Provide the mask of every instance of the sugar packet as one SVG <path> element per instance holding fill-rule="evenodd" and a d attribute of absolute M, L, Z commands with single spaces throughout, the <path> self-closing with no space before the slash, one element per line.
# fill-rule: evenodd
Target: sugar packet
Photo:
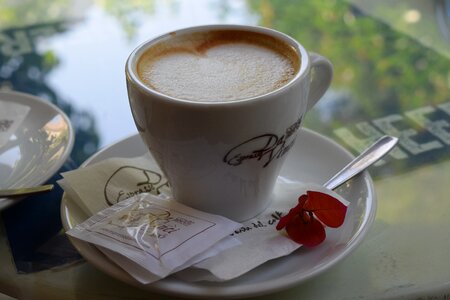
<path fill-rule="evenodd" d="M 242 225 L 221 216 L 206 213 L 190 208 L 170 199 L 166 199 L 147 193 L 143 193 L 124 200 L 106 209 L 99 212 L 66 233 L 73 237 L 94 244 L 118 265 L 142 283 L 149 283 L 167 276 L 172 273 L 212 256 L 224 250 L 239 244 L 238 240 L 229 235 Z"/>

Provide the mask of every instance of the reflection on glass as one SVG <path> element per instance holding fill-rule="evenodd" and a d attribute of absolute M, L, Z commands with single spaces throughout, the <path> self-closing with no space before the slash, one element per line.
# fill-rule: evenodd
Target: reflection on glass
<path fill-rule="evenodd" d="M 45 153 L 48 157 L 48 161 L 58 161 L 61 157 L 64 151 L 64 147 L 61 147 L 61 145 L 67 144 L 69 131 L 68 125 L 63 118 L 63 117 L 58 115 L 51 120 L 43 126 L 42 131 L 46 137 L 46 142 L 48 142 L 48 148 Z"/>
<path fill-rule="evenodd" d="M 57 58 L 51 50 L 39 51 L 39 41 L 46 37 L 64 33 L 67 29 L 67 24 L 63 22 L 55 22 L 16 28 L 6 29 L 0 32 L 0 88 L 19 91 L 39 96 L 48 100 L 60 107 L 70 118 L 73 124 L 77 137 L 73 152 L 72 157 L 76 162 L 80 163 L 95 152 L 98 148 L 99 139 L 95 126 L 95 122 L 91 114 L 87 112 L 77 110 L 68 100 L 61 97 L 52 87 L 47 81 L 47 77 L 51 72 L 59 63 Z M 0 8 L 0 16 L 7 13 Z"/>
<path fill-rule="evenodd" d="M 370 7 L 372 12 L 384 13 L 385 17 L 403 11 L 403 21 L 413 24 L 435 17 L 425 10 L 426 5 L 416 5 L 403 1 L 395 2 L 396 9 L 394 13 L 392 5 L 383 5 L 376 1 L 358 1 L 359 5 L 341 1 L 283 1 L 247 0 L 248 5 L 260 16 L 260 24 L 272 27 L 295 37 L 310 50 L 323 54 L 333 62 L 335 69 L 335 75 L 332 88 L 305 121 L 307 126 L 338 138 L 358 152 L 382 134 L 391 134 L 401 138 L 400 146 L 387 158 L 398 173 L 427 163 L 431 163 L 449 158 L 450 139 L 443 133 L 449 131 L 450 115 L 446 108 L 449 104 L 449 75 L 450 63 L 447 58 L 439 55 L 416 40 L 367 15 L 365 8 Z M 379 171 L 388 172 L 385 165 Z M 377 174 L 376 167 L 373 173 Z"/>
<path fill-rule="evenodd" d="M 421 12 L 415 9 L 412 9 L 405 12 L 403 16 L 404 20 L 408 23 L 414 23 L 418 22 L 421 18 Z"/>
<path fill-rule="evenodd" d="M 96 4 L 103 8 L 105 12 L 106 12 L 112 16 L 120 23 L 122 28 L 125 32 L 128 39 L 133 38 L 136 33 L 136 31 L 143 22 L 145 18 L 148 18 L 148 16 L 154 14 L 155 10 L 155 1 L 149 0 L 132 0 L 128 1 L 114 0 L 97 0 Z M 172 7 L 176 6 L 177 1 L 166 1 L 173 6 Z"/>
<path fill-rule="evenodd" d="M 9 186 L 8 179 L 12 171 L 17 157 L 20 157 L 20 148 L 16 145 L 8 145 L 4 147 L 0 153 L 0 188 L 5 188 Z M 16 141 L 15 136 L 11 137 L 11 141 Z"/>
<path fill-rule="evenodd" d="M 421 40 L 428 30 L 434 29 L 439 22 L 437 12 L 448 13 L 448 2 L 443 0 L 427 1 L 336 1 L 297 1 L 275 0 L 220 1 L 210 0 L 197 5 L 203 10 L 207 7 L 213 12 L 207 16 L 199 15 L 195 25 L 215 15 L 216 20 L 230 21 L 239 16 L 241 23 L 256 23 L 277 29 L 296 38 L 310 50 L 323 54 L 334 63 L 335 75 L 332 88 L 306 119 L 306 126 L 335 138 L 351 147 L 357 152 L 383 134 L 393 134 L 402 138 L 399 147 L 387 158 L 397 170 L 405 171 L 425 164 L 448 159 L 449 141 L 445 133 L 449 131 L 446 124 L 450 122 L 448 110 L 449 73 L 450 65 L 447 57 L 438 54 L 433 47 Z M 174 17 L 170 24 L 192 25 L 182 17 L 190 7 L 195 15 L 194 3 L 187 7 L 184 1 L 101 0 L 80 2 L 68 1 L 31 1 L 27 0 L 12 8 L 9 2 L 0 7 L 0 16 L 4 16 L 3 30 L 0 34 L 0 87 L 12 88 L 45 97 L 63 109 L 71 117 L 77 136 L 73 156 L 79 163 L 99 148 L 99 136 L 97 130 L 98 112 L 79 111 L 48 82 L 49 75 L 61 64 L 53 49 L 41 50 L 40 46 L 46 37 L 57 36 L 76 31 L 75 20 L 82 24 L 85 18 L 99 18 L 95 13 L 101 12 L 100 17 L 110 16 L 119 24 L 127 40 L 142 39 L 139 35 L 150 25 L 154 27 L 167 21 L 157 18 L 162 15 Z M 44 7 L 49 10 L 49 20 L 43 21 L 40 12 L 45 11 Z M 413 35 L 407 28 L 421 29 Z M 66 12 L 70 6 L 74 12 Z M 119 95 L 120 100 L 127 95 Z"/>
<path fill-rule="evenodd" d="M 436 18 L 438 25 L 440 31 L 445 40 L 449 43 L 450 43 L 450 1 L 448 0 L 436 0 L 436 5 L 435 10 Z"/>

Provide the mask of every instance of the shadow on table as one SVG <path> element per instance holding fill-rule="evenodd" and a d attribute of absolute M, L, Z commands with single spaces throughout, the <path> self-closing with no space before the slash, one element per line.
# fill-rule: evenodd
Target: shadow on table
<path fill-rule="evenodd" d="M 17 272 L 20 273 L 28 273 L 35 272 L 61 266 L 69 263 L 73 263 L 81 260 L 82 258 L 71 244 L 63 232 L 60 214 L 60 205 L 63 191 L 55 182 L 61 178 L 60 173 L 76 168 L 78 166 L 69 159 L 63 166 L 47 183 L 55 184 L 54 190 L 49 193 L 28 197 L 16 204 L 3 211 L 2 216 L 3 223 Z"/>

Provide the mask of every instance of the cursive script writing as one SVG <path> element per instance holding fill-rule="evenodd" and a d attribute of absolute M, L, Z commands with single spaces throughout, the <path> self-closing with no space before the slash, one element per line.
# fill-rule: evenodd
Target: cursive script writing
<path fill-rule="evenodd" d="M 289 151 L 294 144 L 296 138 L 292 135 L 299 129 L 301 122 L 301 117 L 297 121 L 286 129 L 284 134 L 280 137 L 274 134 L 265 134 L 257 136 L 245 141 L 229 150 L 223 159 L 224 162 L 233 166 L 237 166 L 243 163 L 244 161 L 254 159 L 264 161 L 263 167 L 265 167 L 271 163 L 275 158 L 279 158 Z"/>
<path fill-rule="evenodd" d="M 161 189 L 168 187 L 168 182 L 160 173 L 145 169 L 132 166 L 122 166 L 115 171 L 106 182 L 104 189 L 104 198 L 108 206 L 112 206 L 114 204 L 138 194 L 145 193 L 149 193 L 157 195 L 161 194 Z M 118 182 L 122 182 L 121 188 L 116 188 Z"/>
<path fill-rule="evenodd" d="M 267 219 L 260 219 L 252 222 L 248 222 L 243 226 L 235 230 L 231 235 L 232 236 L 240 234 L 257 229 L 262 229 L 273 226 L 278 222 L 281 217 L 282 217 L 283 213 L 278 211 L 274 211 Z"/>

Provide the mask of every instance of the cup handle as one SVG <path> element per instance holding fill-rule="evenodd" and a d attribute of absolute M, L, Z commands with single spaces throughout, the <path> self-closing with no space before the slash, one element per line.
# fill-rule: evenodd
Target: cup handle
<path fill-rule="evenodd" d="M 309 93 L 308 97 L 308 101 L 307 110 L 310 110 L 318 101 L 324 94 L 329 87 L 331 83 L 333 75 L 333 67 L 330 61 L 326 58 L 318 54 L 314 53 L 310 53 L 309 55 L 311 62 L 311 81 Z"/>

